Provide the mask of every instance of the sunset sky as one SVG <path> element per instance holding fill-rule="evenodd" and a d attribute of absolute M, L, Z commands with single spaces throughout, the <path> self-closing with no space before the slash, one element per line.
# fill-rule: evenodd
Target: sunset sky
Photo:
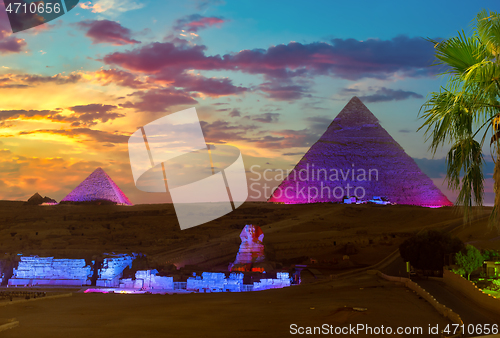
<path fill-rule="evenodd" d="M 25 200 L 36 192 L 59 201 L 95 169 L 102 166 L 133 203 L 166 202 L 165 194 L 140 192 L 134 185 L 128 158 L 127 138 L 140 127 L 166 114 L 192 107 L 197 109 L 207 143 L 236 145 L 243 153 L 246 167 L 257 164 L 264 168 L 291 169 L 353 96 L 357 95 L 377 117 L 382 125 L 453 202 L 457 193 L 448 191 L 444 182 L 446 147 L 432 158 L 422 132 L 416 132 L 422 121 L 418 120 L 418 113 L 428 94 L 445 84 L 445 78 L 435 76 L 440 70 L 429 66 L 433 60 L 433 45 L 422 38 L 450 38 L 460 30 L 470 31 L 470 22 L 481 9 L 499 10 L 498 1 L 425 1 L 413 2 L 391 1 L 225 1 L 217 0 L 166 1 L 99 0 L 80 2 L 77 8 L 51 22 L 23 32 L 12 33 L 4 6 L 0 4 L 0 199 Z M 492 203 L 492 165 L 487 165 L 486 202 Z M 491 162 L 491 156 L 487 152 L 484 157 Z"/>

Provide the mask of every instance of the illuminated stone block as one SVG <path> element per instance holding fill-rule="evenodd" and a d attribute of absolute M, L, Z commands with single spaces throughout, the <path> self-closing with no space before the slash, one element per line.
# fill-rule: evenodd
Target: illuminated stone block
<path fill-rule="evenodd" d="M 206 290 L 210 290 L 212 292 L 221 292 L 225 290 L 225 286 L 227 285 L 227 281 L 224 273 L 203 272 L 201 277 L 196 275 L 192 277 L 188 278 L 187 283 L 186 290 L 193 290 L 202 292 Z"/>
<path fill-rule="evenodd" d="M 101 269 L 99 269 L 97 282 L 96 283 L 97 286 L 106 287 L 119 287 L 120 283 L 120 279 L 123 275 L 123 270 L 127 267 L 131 268 L 135 255 L 117 255 L 117 257 L 107 258 L 104 259 Z"/>
<path fill-rule="evenodd" d="M 277 278 L 275 279 L 262 279 L 258 282 L 254 282 L 253 287 L 253 291 L 259 291 L 278 288 L 289 287 L 291 284 L 290 278 L 288 272 L 278 272 L 277 274 Z"/>
<path fill-rule="evenodd" d="M 186 290 L 196 290 L 200 291 L 203 289 L 209 288 L 208 287 L 208 281 L 204 281 L 201 276 L 192 276 L 194 277 L 190 277 L 187 279 Z"/>
<path fill-rule="evenodd" d="M 142 288 L 147 289 L 164 289 L 173 290 L 174 288 L 173 277 L 161 276 L 156 276 L 157 270 L 138 270 L 135 275 L 136 280 L 135 281 L 134 288 L 138 289 Z"/>
<path fill-rule="evenodd" d="M 229 279 L 226 280 L 226 283 L 224 287 L 224 291 L 236 292 L 240 292 L 242 288 L 243 282 L 243 277 L 244 277 L 242 273 L 231 273 Z"/>
<path fill-rule="evenodd" d="M 65 285 L 78 286 L 87 285 L 90 283 L 89 279 L 92 274 L 91 267 L 87 266 L 84 259 L 55 259 L 51 257 L 26 256 L 28 257 L 21 257 L 17 268 L 13 269 L 13 277 L 9 280 L 8 285 Z"/>
<path fill-rule="evenodd" d="M 203 272 L 202 275 L 203 280 L 207 282 L 208 286 L 211 290 L 212 291 L 221 291 L 224 289 L 224 285 L 226 284 L 225 274 L 223 273 L 217 273 Z"/>
<path fill-rule="evenodd" d="M 132 278 L 128 278 L 126 279 L 120 279 L 120 286 L 118 287 L 125 289 L 133 289 L 134 287 L 135 282 Z M 142 285 L 141 286 L 142 288 Z"/>
<path fill-rule="evenodd" d="M 144 280 L 138 279 L 137 278 L 134 282 L 133 287 L 135 289 L 142 289 L 144 286 Z"/>

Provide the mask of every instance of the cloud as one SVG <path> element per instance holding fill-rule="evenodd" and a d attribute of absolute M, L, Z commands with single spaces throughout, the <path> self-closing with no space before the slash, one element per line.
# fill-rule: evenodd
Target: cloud
<path fill-rule="evenodd" d="M 12 120 L 20 118 L 27 119 L 32 119 L 49 118 L 52 116 L 59 114 L 59 111 L 47 110 L 0 110 L 0 121 Z"/>
<path fill-rule="evenodd" d="M 218 120 L 211 123 L 204 121 L 200 121 L 205 138 L 208 143 L 228 143 L 236 141 L 246 141 L 250 140 L 248 133 L 249 132 L 258 128 L 255 126 L 234 125 L 228 122 L 220 120 Z"/>
<path fill-rule="evenodd" d="M 402 35 L 388 40 L 370 39 L 363 42 L 352 39 L 333 39 L 331 43 L 319 42 L 304 44 L 292 42 L 263 49 L 244 50 L 223 55 L 206 55 L 207 46 L 201 45 L 193 45 L 184 40 L 176 39 L 172 41 L 151 43 L 125 52 L 115 52 L 107 55 L 102 59 L 105 64 L 119 66 L 127 70 L 147 74 L 158 81 L 176 81 L 182 86 L 182 80 L 192 85 L 192 89 L 214 96 L 244 91 L 243 87 L 233 87 L 229 79 L 203 79 L 195 81 L 186 72 L 196 70 L 220 70 L 240 71 L 244 73 L 263 75 L 266 81 L 257 87 L 268 98 L 281 101 L 297 100 L 306 97 L 311 97 L 310 90 L 311 78 L 318 75 L 335 77 L 350 80 L 357 80 L 364 78 L 386 79 L 394 75 L 410 77 L 434 76 L 439 70 L 429 66 L 434 59 L 433 45 L 420 38 L 410 38 Z M 418 93 L 391 90 L 382 88 L 376 95 L 367 97 L 367 102 L 376 102 L 386 100 L 398 100 L 410 97 L 419 97 Z M 221 91 L 209 92 L 204 84 L 216 84 Z M 343 94 L 356 91 L 353 89 L 345 89 Z"/>
<path fill-rule="evenodd" d="M 332 119 L 328 117 L 322 116 L 311 116 L 313 117 L 308 117 L 303 120 L 305 120 L 309 122 L 323 124 L 330 124 L 332 121 Z"/>
<path fill-rule="evenodd" d="M 9 73 L 7 74 L 3 74 L 3 78 L 0 78 L 0 88 L 19 88 L 17 89 L 27 88 L 31 87 L 35 85 L 51 83 L 58 85 L 72 84 L 78 82 L 82 80 L 82 76 L 79 74 L 71 74 L 69 75 L 57 74 L 53 76 L 47 76 L 32 74 L 13 74 Z"/>
<path fill-rule="evenodd" d="M 309 126 L 306 128 L 299 130 L 288 130 L 290 129 L 275 131 L 271 131 L 269 135 L 252 139 L 249 141 L 256 143 L 261 148 L 278 149 L 311 147 L 321 136 L 325 131 L 328 125 L 332 122 L 332 118 L 321 116 L 311 116 L 304 119 L 305 124 Z M 303 152 L 290 152 L 282 155 L 286 156 L 303 155 Z"/>
<path fill-rule="evenodd" d="M 202 93 L 211 97 L 216 97 L 239 94 L 247 91 L 247 88 L 239 86 L 235 86 L 229 78 L 208 78 L 201 75 L 194 75 L 187 73 L 179 73 L 175 72 L 162 73 L 152 78 L 158 81 L 169 83 L 175 87 L 183 88 L 185 91 Z"/>
<path fill-rule="evenodd" d="M 7 15 L 3 2 L 2 2 L 0 6 L 0 54 L 20 53 L 24 50 L 27 45 L 24 39 L 20 39 L 13 36 L 12 32 Z"/>
<path fill-rule="evenodd" d="M 116 52 L 106 55 L 103 59 L 104 63 L 111 65 L 117 65 L 128 70 L 133 71 L 154 74 L 158 73 L 163 70 L 170 70 L 171 73 L 181 73 L 186 70 L 195 69 L 201 69 L 210 70 L 223 68 L 223 60 L 219 55 L 215 56 L 205 56 L 204 52 L 207 46 L 199 45 L 192 46 L 185 44 L 175 44 L 171 42 L 155 42 L 130 51 L 122 52 Z"/>
<path fill-rule="evenodd" d="M 303 111 L 320 110 L 329 110 L 328 108 L 316 106 L 324 103 L 322 98 L 320 98 L 315 101 L 310 100 L 302 102 L 301 103 L 301 108 Z"/>
<path fill-rule="evenodd" d="M 309 147 L 317 141 L 325 129 L 325 124 L 321 124 L 321 128 L 317 128 L 315 121 L 319 123 L 322 117 L 313 117 L 305 120 L 312 126 L 299 130 L 290 130 L 288 129 L 268 132 L 255 125 L 246 125 L 240 122 L 236 124 L 220 120 L 211 123 L 204 121 L 201 122 L 203 131 L 208 143 L 228 143 L 242 141 L 254 144 L 260 148 L 273 149 L 300 148 Z M 264 123 L 278 122 L 278 113 L 267 113 L 254 116 L 246 116 L 242 121 L 258 121 Z M 304 154 L 302 151 L 301 153 L 286 153 L 285 156 L 290 156 Z"/>
<path fill-rule="evenodd" d="M 113 83 L 120 86 L 127 87 L 135 89 L 144 88 L 148 87 L 148 85 L 140 80 L 132 73 L 120 70 L 115 69 L 103 70 L 98 71 L 94 74 L 96 79 L 103 85 L 105 86 Z"/>
<path fill-rule="evenodd" d="M 130 0 L 96 0 L 94 1 L 88 1 L 80 3 L 79 6 L 84 9 L 88 9 L 95 13 L 99 13 L 111 17 L 115 17 L 119 15 L 128 11 L 140 9 L 146 5 Z"/>
<path fill-rule="evenodd" d="M 259 107 L 259 111 L 262 112 L 272 112 L 281 111 L 282 109 L 282 108 L 274 104 L 267 104 L 260 108 Z"/>
<path fill-rule="evenodd" d="M 65 119 L 69 121 L 74 120 L 72 124 L 74 126 L 92 126 L 97 124 L 98 122 L 105 123 L 112 120 L 126 116 L 124 114 L 113 112 L 117 107 L 113 105 L 95 104 L 89 104 L 85 105 L 80 105 L 67 108 L 76 113 L 71 117 Z"/>
<path fill-rule="evenodd" d="M 0 150 L 1 157 L 0 158 L 0 173 L 2 173 L 2 175 L 10 173 L 16 173 L 20 171 L 23 166 L 26 166 L 26 164 L 23 160 L 23 157 L 14 157 L 12 152 L 11 151 L 7 149 L 2 149 L 4 150 Z"/>
<path fill-rule="evenodd" d="M 367 103 L 376 102 L 398 101 L 413 98 L 423 99 L 423 96 L 417 93 L 411 91 L 395 90 L 383 87 L 379 88 L 381 89 L 376 90 L 375 94 L 363 96 L 358 96 L 360 100 Z"/>
<path fill-rule="evenodd" d="M 434 67 L 429 67 L 435 59 L 433 45 L 427 41 L 421 38 L 411 38 L 401 35 L 388 40 L 369 39 L 365 41 L 360 41 L 353 39 L 333 39 L 332 51 L 340 62 L 330 69 L 339 77 L 351 80 L 356 80 L 364 77 L 384 79 L 393 74 L 398 72 L 410 77 L 416 77 L 434 75 L 439 71 Z"/>
<path fill-rule="evenodd" d="M 229 114 L 230 117 L 239 117 L 241 116 L 241 112 L 237 109 L 236 108 L 232 110 Z"/>
<path fill-rule="evenodd" d="M 202 129 L 208 143 L 221 143 L 221 144 L 241 141 L 253 144 L 260 148 L 273 149 L 281 149 L 303 147 L 309 147 L 317 141 L 323 131 L 318 131 L 311 128 L 307 128 L 300 130 L 281 130 L 268 132 L 255 125 L 248 125 L 241 123 L 234 124 L 223 120 L 218 120 L 211 123 L 205 121 L 201 121 Z M 250 117 L 243 120 L 252 120 Z"/>
<path fill-rule="evenodd" d="M 261 148 L 276 149 L 280 149 L 302 147 L 309 147 L 317 141 L 320 136 L 317 132 L 309 128 L 307 128 L 300 130 L 286 130 L 274 131 L 269 135 L 262 137 L 251 140 Z"/>
<path fill-rule="evenodd" d="M 197 10 L 203 11 L 208 9 L 208 8 L 226 4 L 225 3 L 225 1 L 221 0 L 195 0 L 195 6 Z"/>
<path fill-rule="evenodd" d="M 27 45 L 24 39 L 18 39 L 7 34 L 3 31 L 0 31 L 0 54 L 18 53 L 22 52 L 25 46 Z"/>
<path fill-rule="evenodd" d="M 178 87 L 182 87 L 188 91 L 193 91 L 200 92 L 207 95 L 214 97 L 229 95 L 239 94 L 248 90 L 246 88 L 232 85 L 232 80 L 225 78 L 208 78 L 201 76 L 188 76 L 179 78 L 174 81 L 174 85 Z"/>
<path fill-rule="evenodd" d="M 19 76 L 19 79 L 25 83 L 31 84 L 50 83 L 54 83 L 60 85 L 68 84 L 77 82 L 82 78 L 80 74 L 73 74 L 67 75 L 57 74 L 52 76 L 29 75 Z"/>
<path fill-rule="evenodd" d="M 67 115 L 61 113 L 61 110 L 0 110 L 0 121 L 6 121 L 19 119 L 28 120 L 35 120 L 46 119 L 53 122 L 64 123 L 71 123 L 73 127 L 93 126 L 100 122 L 103 123 L 126 116 L 123 114 L 111 112 L 118 107 L 112 105 L 94 104 L 89 104 L 67 108 L 73 112 L 73 114 Z"/>
<path fill-rule="evenodd" d="M 114 161 L 99 161 L 84 159 L 78 159 L 71 157 L 68 159 L 58 156 L 48 156 L 41 151 L 36 157 L 24 156 L 13 151 L 5 151 L 0 150 L 0 171 L 1 175 L 0 184 L 0 199 L 7 200 L 26 200 L 37 191 L 43 196 L 47 195 L 52 198 L 59 200 L 65 196 L 96 168 L 101 167 L 105 168 L 106 172 L 111 175 L 117 184 L 127 193 L 127 185 L 122 183 L 124 180 L 128 180 L 129 171 L 122 169 L 129 163 L 117 163 Z"/>
<path fill-rule="evenodd" d="M 91 113 L 102 114 L 107 113 L 112 110 L 113 110 L 117 107 L 113 105 L 95 104 L 89 104 L 87 105 L 81 105 L 70 107 L 69 109 L 77 113 L 82 114 L 87 114 Z"/>
<path fill-rule="evenodd" d="M 121 106 L 125 108 L 133 108 L 138 111 L 147 112 L 164 112 L 168 108 L 173 106 L 189 104 L 192 105 L 198 103 L 194 98 L 182 91 L 178 90 L 164 88 L 162 89 L 154 89 L 147 91 L 141 91 L 128 95 L 131 97 L 139 97 L 139 102 L 127 102 Z"/>
<path fill-rule="evenodd" d="M 77 138 L 77 139 L 86 137 L 94 140 L 98 142 L 117 143 L 127 143 L 130 136 L 131 135 L 115 134 L 104 131 L 96 130 L 88 128 L 73 128 L 75 129 L 67 130 L 45 129 L 41 129 L 30 131 L 24 131 L 19 133 L 19 135 L 26 135 L 44 133 L 58 135 L 66 136 L 70 138 Z"/>
<path fill-rule="evenodd" d="M 296 152 L 292 153 L 284 153 L 281 155 L 286 156 L 292 156 L 303 155 L 306 153 L 302 152 Z"/>
<path fill-rule="evenodd" d="M 29 87 L 28 85 L 18 84 L 6 84 L 0 83 L 0 88 L 11 89 L 23 89 Z"/>
<path fill-rule="evenodd" d="M 357 95 L 360 91 L 360 89 L 354 88 L 342 88 L 339 92 L 340 95 L 351 96 L 353 96 Z"/>
<path fill-rule="evenodd" d="M 214 17 L 207 17 L 197 14 L 186 16 L 175 21 L 173 29 L 178 30 L 182 30 L 195 33 L 202 29 L 204 29 L 212 26 L 221 24 L 225 22 L 224 18 Z"/>
<path fill-rule="evenodd" d="M 334 118 L 322 116 L 312 116 L 304 119 L 305 121 L 309 123 L 310 127 L 311 130 L 321 135 L 332 122 Z"/>
<path fill-rule="evenodd" d="M 265 114 L 261 114 L 253 116 L 246 116 L 254 121 L 260 122 L 263 123 L 274 123 L 278 122 L 280 114 L 278 113 L 263 113 Z"/>
<path fill-rule="evenodd" d="M 265 93 L 266 93 L 268 98 L 279 101 L 286 101 L 300 99 L 304 97 L 310 97 L 310 94 L 306 94 L 308 87 L 300 85 L 283 85 L 273 82 L 268 82 L 260 85 L 259 89 Z"/>
<path fill-rule="evenodd" d="M 136 44 L 141 42 L 131 38 L 131 31 L 127 28 L 124 27 L 117 22 L 108 20 L 86 20 L 76 24 L 79 28 L 86 31 L 85 35 L 91 39 L 93 44 L 106 43 L 117 46 L 121 45 L 132 44 Z"/>

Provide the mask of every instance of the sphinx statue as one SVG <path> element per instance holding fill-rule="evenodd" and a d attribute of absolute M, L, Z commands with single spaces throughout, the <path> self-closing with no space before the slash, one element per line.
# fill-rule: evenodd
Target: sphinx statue
<path fill-rule="evenodd" d="M 236 256 L 236 260 L 230 265 L 229 269 L 232 271 L 252 271 L 253 264 L 263 262 L 265 258 L 264 253 L 264 246 L 262 243 L 264 236 L 262 229 L 258 226 L 254 225 L 246 225 L 242 231 L 240 237 L 242 242 L 239 248 L 239 250 Z"/>

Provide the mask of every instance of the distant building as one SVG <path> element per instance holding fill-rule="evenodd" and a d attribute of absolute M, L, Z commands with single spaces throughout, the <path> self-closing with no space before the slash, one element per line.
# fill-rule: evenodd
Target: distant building
<path fill-rule="evenodd" d="M 484 270 L 485 273 L 488 278 L 495 277 L 500 277 L 500 261 L 496 260 L 487 260 L 489 261 L 485 261 L 483 266 Z"/>

